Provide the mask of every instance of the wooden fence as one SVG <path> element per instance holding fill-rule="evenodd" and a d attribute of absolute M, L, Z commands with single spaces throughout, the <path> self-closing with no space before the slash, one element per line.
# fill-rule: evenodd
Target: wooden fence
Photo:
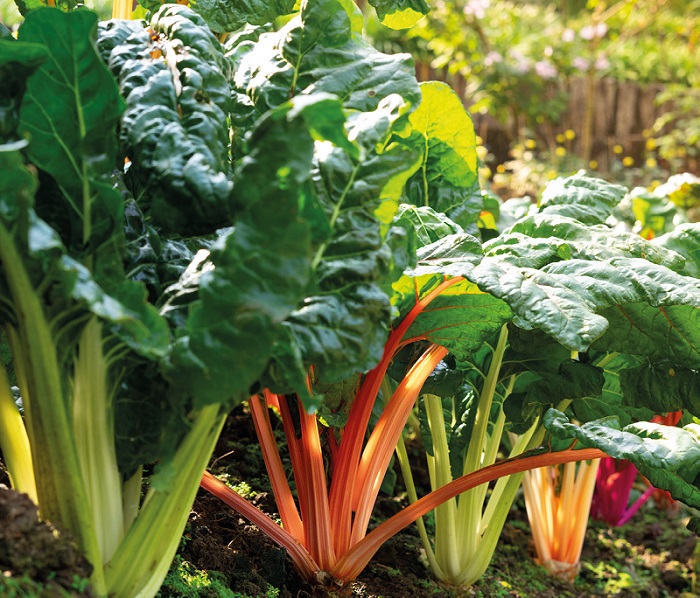
<path fill-rule="evenodd" d="M 599 170 L 607 171 L 616 156 L 613 147 L 620 145 L 623 149 L 623 155 L 632 157 L 637 165 L 650 155 L 645 148 L 647 138 L 643 133 L 650 130 L 658 117 L 669 110 L 669 105 L 656 106 L 655 99 L 664 86 L 660 84 L 640 85 L 636 83 L 607 78 L 602 78 L 595 81 L 591 150 L 590 158 L 597 161 Z M 537 138 L 547 146 L 552 148 L 556 147 L 556 136 L 569 129 L 575 132 L 575 138 L 567 144 L 567 149 L 581 156 L 587 92 L 587 80 L 582 77 L 558 83 L 568 96 L 568 104 L 558 123 L 539 124 L 535 131 Z M 520 123 L 496 121 L 491 115 L 474 113 L 473 117 L 476 130 L 499 164 L 508 158 L 508 151 L 514 139 L 514 131 L 518 131 Z M 465 97 L 466 83 L 463 78 L 430 67 L 424 64 L 418 64 L 416 69 L 419 80 L 440 80 L 449 83 L 461 97 Z M 464 99 L 468 106 L 468 98 Z"/>

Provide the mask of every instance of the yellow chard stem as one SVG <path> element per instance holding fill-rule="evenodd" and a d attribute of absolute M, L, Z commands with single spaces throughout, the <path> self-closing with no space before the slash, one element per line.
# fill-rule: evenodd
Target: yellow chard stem
<path fill-rule="evenodd" d="M 38 500 L 29 440 L 25 426 L 14 399 L 5 367 L 0 367 L 0 441 L 6 466 L 14 489 L 27 495 L 36 504 Z"/>

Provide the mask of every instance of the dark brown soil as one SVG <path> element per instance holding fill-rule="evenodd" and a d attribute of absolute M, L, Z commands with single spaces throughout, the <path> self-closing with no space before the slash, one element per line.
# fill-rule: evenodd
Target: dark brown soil
<path fill-rule="evenodd" d="M 27 496 L 6 488 L 0 488 L 0 568 L 2 572 L 0 579 L 0 596 L 93 596 L 84 580 L 90 576 L 91 566 L 79 552 L 74 543 L 67 534 L 60 533 L 51 525 L 39 520 L 37 508 Z"/>

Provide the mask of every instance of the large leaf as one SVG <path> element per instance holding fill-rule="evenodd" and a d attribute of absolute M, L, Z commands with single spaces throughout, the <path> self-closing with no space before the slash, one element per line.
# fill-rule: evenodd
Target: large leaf
<path fill-rule="evenodd" d="M 236 171 L 237 190 L 246 209 L 237 220 L 235 228 L 215 243 L 207 260 L 195 265 L 182 277 L 181 284 L 186 291 L 188 276 L 195 277 L 199 287 L 199 299 L 190 304 L 185 329 L 177 340 L 166 371 L 174 386 L 203 403 L 220 401 L 228 398 L 238 401 L 247 398 L 251 385 L 259 379 L 268 361 L 273 344 L 282 334 L 281 325 L 305 296 L 310 277 L 312 256 L 309 225 L 299 217 L 299 206 L 308 199 L 314 144 L 306 122 L 313 122 L 315 110 L 324 115 L 333 104 L 338 112 L 342 108 L 337 100 L 323 96 L 315 101 L 304 101 L 299 109 L 289 102 L 260 120 L 249 140 L 250 153 L 241 160 Z"/>
<path fill-rule="evenodd" d="M 622 425 L 626 425 L 638 420 L 650 420 L 655 412 L 652 408 L 641 401 L 636 400 L 627 388 L 623 388 L 622 375 L 625 371 L 632 371 L 645 360 L 637 356 L 625 354 L 609 354 L 597 355 L 591 351 L 591 355 L 596 356 L 592 363 L 603 370 L 604 382 L 602 392 L 597 395 L 590 395 L 573 401 L 572 406 L 578 422 L 587 422 L 606 417 L 615 416 Z"/>
<path fill-rule="evenodd" d="M 412 178 L 407 188 L 407 197 L 414 205 L 431 207 L 436 211 L 444 213 L 452 220 L 464 228 L 476 222 L 483 208 L 483 197 L 473 190 L 478 189 L 476 139 L 473 124 L 460 99 L 448 85 L 437 82 L 421 83 L 422 102 L 410 117 L 412 128 L 410 136 L 404 143 L 422 152 L 421 167 Z"/>
<path fill-rule="evenodd" d="M 43 216 L 50 214 L 57 224 L 61 218 L 65 224 L 61 231 L 64 240 L 73 248 L 85 247 L 88 243 L 99 245 L 109 239 L 119 220 L 121 198 L 105 184 L 115 165 L 116 147 L 113 140 L 117 121 L 122 109 L 122 104 L 113 79 L 101 61 L 94 47 L 97 23 L 96 15 L 86 10 L 64 13 L 56 9 L 43 8 L 31 12 L 23 23 L 18 36 L 21 41 L 45 44 L 49 51 L 49 59 L 30 80 L 21 110 L 21 128 L 30 135 L 29 158 L 40 168 L 51 175 L 60 190 L 58 195 L 42 201 L 44 194 L 37 199 L 38 209 Z"/>
<path fill-rule="evenodd" d="M 675 367 L 668 363 L 655 364 L 648 362 L 636 367 L 620 371 L 620 385 L 624 392 L 626 403 L 634 407 L 644 407 L 658 413 L 686 410 L 696 417 L 700 417 L 700 371 L 693 369 Z"/>
<path fill-rule="evenodd" d="M 539 268 L 552 261 L 573 259 L 592 260 L 605 260 L 618 256 L 637 257 L 677 270 L 684 268 L 685 260 L 675 252 L 647 241 L 635 234 L 612 230 L 603 225 L 587 225 L 569 217 L 545 213 L 525 216 L 497 238 L 486 244 L 484 248 L 486 255 L 496 255 L 517 265 L 535 268 Z"/>
<path fill-rule="evenodd" d="M 526 329 L 541 329 L 570 350 L 584 351 L 599 339 L 597 349 L 653 356 L 668 352 L 690 368 L 698 362 L 700 302 L 700 289 L 690 279 L 644 259 L 619 257 L 603 261 L 576 259 L 555 262 L 538 269 L 513 265 L 522 259 L 506 252 L 495 255 L 487 255 L 478 266 L 465 276 L 481 288 L 506 302 L 516 315 L 514 324 Z M 540 255 L 533 261 L 538 265 L 547 260 Z M 548 250 L 544 241 L 542 255 Z M 516 256 L 523 249 L 515 248 Z M 525 255 L 526 264 L 531 256 Z"/>
<path fill-rule="evenodd" d="M 213 31 L 220 32 L 228 32 L 235 31 L 248 24 L 253 25 L 261 25 L 273 21 L 278 17 L 292 13 L 296 4 L 296 0 L 193 0 L 190 4 L 193 9 L 202 16 Z"/>
<path fill-rule="evenodd" d="M 545 416 L 544 425 L 558 442 L 566 443 L 576 439 L 579 446 L 601 449 L 613 458 L 630 460 L 655 487 L 668 490 L 674 498 L 694 508 L 700 508 L 700 426 L 693 424 L 680 428 L 644 422 L 629 425 L 621 429 L 614 418 L 587 423 L 579 427 L 569 422 L 565 415 L 551 409 Z"/>
<path fill-rule="evenodd" d="M 127 185 L 156 225 L 168 231 L 189 235 L 207 233 L 231 223 L 231 198 L 232 188 L 227 121 L 227 114 L 231 106 L 230 89 L 227 81 L 233 67 L 223 53 L 223 48 L 201 17 L 185 6 L 175 4 L 163 6 L 151 19 L 151 29 L 160 35 L 153 36 L 140 23 L 111 21 L 101 25 L 100 44 L 101 52 L 118 81 L 127 106 L 121 122 L 120 133 L 123 153 L 129 162 L 126 179 Z"/>
<path fill-rule="evenodd" d="M 237 67 L 233 83 L 238 95 L 234 113 L 237 126 L 250 122 L 251 114 L 259 115 L 298 94 L 322 92 L 332 93 L 342 98 L 345 107 L 366 112 L 373 111 L 386 96 L 394 93 L 399 94 L 413 107 L 420 102 L 420 94 L 416 80 L 412 58 L 406 54 L 391 56 L 378 52 L 362 38 L 362 17 L 354 3 L 335 0 L 314 0 L 303 2 L 300 14 L 279 31 L 261 34 L 257 43 L 251 43 L 246 36 L 241 36 L 239 45 L 229 49 L 235 55 Z"/>
<path fill-rule="evenodd" d="M 416 160 L 416 153 L 400 145 L 388 143 L 396 123 L 401 124 L 403 115 L 409 107 L 399 96 L 390 96 L 371 113 L 352 113 L 347 121 L 348 137 L 357 144 L 353 152 L 326 142 L 316 143 L 316 155 L 313 173 L 313 196 L 305 203 L 303 215 L 313 224 L 313 253 L 314 289 L 299 307 L 286 321 L 287 338 L 276 346 L 274 362 L 270 374 L 273 387 L 284 390 L 286 380 L 295 369 L 300 377 L 313 365 L 316 377 L 326 384 L 336 382 L 357 372 L 367 371 L 380 360 L 389 330 L 391 311 L 389 292 L 393 282 L 411 262 L 404 228 L 389 226 L 397 210 L 399 196 Z"/>

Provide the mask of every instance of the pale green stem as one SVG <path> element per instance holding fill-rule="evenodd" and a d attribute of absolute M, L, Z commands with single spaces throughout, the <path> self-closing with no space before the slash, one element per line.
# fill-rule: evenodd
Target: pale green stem
<path fill-rule="evenodd" d="M 208 405 L 199 411 L 191 428 L 178 448 L 171 465 L 176 477 L 164 488 L 150 488 L 140 512 L 106 568 L 107 587 L 110 598 L 148 598 L 155 596 L 165 577 L 176 552 L 206 465 L 213 451 L 226 417 L 219 414 L 219 405 Z"/>
<path fill-rule="evenodd" d="M 39 297 L 36 294 L 11 235 L 4 225 L 0 224 L 0 258 L 14 306 L 18 327 L 14 342 L 23 363 L 19 366 L 26 388 L 21 387 L 27 430 L 31 448 L 40 512 L 43 517 L 58 523 L 71 532 L 94 568 L 91 579 L 96 594 L 105 594 L 103 571 L 89 503 L 72 434 L 68 402 L 63 394 L 64 385 L 53 336 Z"/>
<path fill-rule="evenodd" d="M 127 480 L 123 484 L 122 498 L 123 502 L 123 533 L 126 534 L 136 518 L 139 512 L 142 486 L 143 466 L 139 466 L 134 474 Z"/>
<path fill-rule="evenodd" d="M 414 504 L 418 499 L 416 489 L 404 440 L 402 435 L 397 444 L 396 452 L 399 463 L 406 488 L 409 501 Z M 446 578 L 436 559 L 422 516 L 416 520 L 419 533 L 426 555 L 429 565 L 435 576 L 442 581 Z"/>
<path fill-rule="evenodd" d="M 124 519 L 122 497 L 122 483 L 117 461 L 110 392 L 108 365 L 104 356 L 102 334 L 102 325 L 94 316 L 83 329 L 78 345 L 78 355 L 75 361 L 73 391 L 73 432 L 83 479 L 86 485 L 102 564 L 108 563 L 123 536 Z"/>
<path fill-rule="evenodd" d="M 458 541 L 455 518 L 457 503 L 453 498 L 435 508 L 435 555 L 437 563 L 448 578 L 457 575 L 459 571 L 459 560 L 460 548 Z M 439 488 L 451 482 L 452 478 L 449 455 L 441 397 L 433 395 L 424 395 L 424 403 L 432 438 L 434 470 L 433 488 Z"/>
<path fill-rule="evenodd" d="M 503 358 L 506 349 L 508 332 L 506 324 L 501 329 L 497 343 L 492 355 L 491 361 L 478 402 L 474 427 L 465 459 L 464 474 L 470 473 L 478 470 L 481 466 L 488 427 L 491 406 L 497 385 Z M 480 517 L 460 517 L 461 526 L 458 531 L 458 535 L 464 544 L 464 554 L 474 554 L 477 549 L 480 524 Z M 483 499 L 479 503 L 479 493 L 469 491 L 460 496 L 460 507 L 465 509 L 467 513 L 482 513 Z"/>

